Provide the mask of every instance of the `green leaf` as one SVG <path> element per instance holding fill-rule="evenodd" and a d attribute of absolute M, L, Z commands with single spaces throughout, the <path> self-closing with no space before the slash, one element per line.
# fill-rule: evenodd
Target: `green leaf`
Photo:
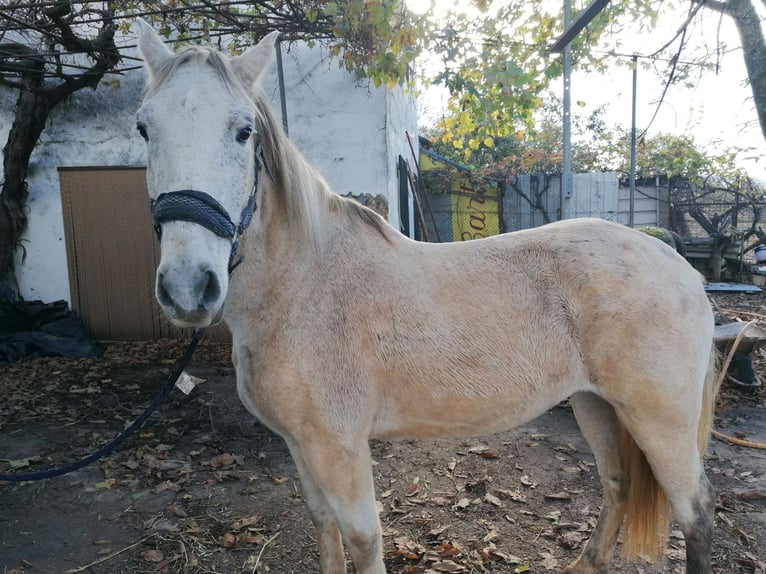
<path fill-rule="evenodd" d="M 336 2 L 327 2 L 325 5 L 324 9 L 324 13 L 329 16 L 335 16 L 338 12 L 338 6 Z"/>

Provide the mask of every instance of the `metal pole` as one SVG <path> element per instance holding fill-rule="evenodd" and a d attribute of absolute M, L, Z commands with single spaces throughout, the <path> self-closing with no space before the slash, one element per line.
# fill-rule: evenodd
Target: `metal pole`
<path fill-rule="evenodd" d="M 637 63 L 638 57 L 635 53 L 632 57 L 633 72 L 632 70 L 632 110 L 631 133 L 630 156 L 629 193 L 629 218 L 628 225 L 634 228 L 635 206 L 636 170 L 636 118 L 637 96 Z"/>
<path fill-rule="evenodd" d="M 562 218 L 567 219 L 571 217 L 571 199 L 573 194 L 572 175 L 571 125 L 571 50 L 569 44 L 564 47 L 563 56 L 563 122 L 562 179 L 561 183 L 562 193 Z M 565 30 L 569 27 L 571 18 L 571 0 L 564 0 L 563 24 Z"/>
<path fill-rule="evenodd" d="M 280 102 L 283 130 L 284 128 L 285 133 L 289 135 L 286 100 L 284 78 L 284 73 L 281 48 L 281 41 L 277 40 L 275 47 L 276 51 L 276 58 L 279 90 L 280 94 Z"/>

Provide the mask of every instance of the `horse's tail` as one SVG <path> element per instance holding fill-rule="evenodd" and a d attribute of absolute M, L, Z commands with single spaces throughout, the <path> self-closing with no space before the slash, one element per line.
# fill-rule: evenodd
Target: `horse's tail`
<path fill-rule="evenodd" d="M 622 455 L 625 520 L 623 527 L 623 551 L 627 557 L 642 557 L 652 559 L 657 557 L 659 551 L 666 543 L 671 515 L 670 503 L 656 479 L 644 454 L 626 428 L 622 426 L 620 436 L 620 451 Z"/>
<path fill-rule="evenodd" d="M 714 420 L 715 401 L 721 384 L 721 378 L 719 375 L 719 355 L 714 343 L 711 346 L 709 362 L 704 385 L 702 403 L 702 408 L 698 428 L 698 449 L 701 455 L 705 452 L 710 438 Z"/>
<path fill-rule="evenodd" d="M 657 481 L 645 456 L 625 427 L 622 426 L 620 436 L 620 449 L 622 454 L 625 501 L 625 522 L 623 528 L 623 549 L 627 557 L 658 558 L 665 546 L 672 512 L 670 504 L 664 492 Z M 718 375 L 718 353 L 712 345 L 703 391 L 702 408 L 698 425 L 697 443 L 700 454 L 705 451 L 712 427 L 714 412 L 714 403 L 720 381 Z"/>

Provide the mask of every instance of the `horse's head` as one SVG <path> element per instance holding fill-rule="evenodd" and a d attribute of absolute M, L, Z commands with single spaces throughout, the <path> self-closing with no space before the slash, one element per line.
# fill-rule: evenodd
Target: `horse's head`
<path fill-rule="evenodd" d="M 156 277 L 156 296 L 167 317 L 178 326 L 208 326 L 220 317 L 227 292 L 230 267 L 235 264 L 238 237 L 250 221 L 256 206 L 259 172 L 263 169 L 259 115 L 252 93 L 263 72 L 272 61 L 277 33 L 273 32 L 257 45 L 240 56 L 230 59 L 210 49 L 189 48 L 174 55 L 150 26 L 140 20 L 140 48 L 149 77 L 147 94 L 137 114 L 137 128 L 147 143 L 147 182 L 156 228 L 161 240 L 161 258 Z"/>

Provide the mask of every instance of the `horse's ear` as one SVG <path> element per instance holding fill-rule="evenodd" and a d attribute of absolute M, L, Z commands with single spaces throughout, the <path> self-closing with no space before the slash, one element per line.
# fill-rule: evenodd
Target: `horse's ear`
<path fill-rule="evenodd" d="M 280 32 L 274 31 L 265 36 L 256 46 L 249 49 L 241 55 L 233 59 L 232 64 L 236 72 L 241 78 L 247 86 L 251 87 L 258 83 L 263 74 L 267 69 L 273 60 L 275 55 L 275 45 Z"/>
<path fill-rule="evenodd" d="M 172 51 L 166 46 L 160 37 L 150 24 L 141 18 L 136 18 L 140 33 L 138 46 L 147 68 L 150 74 L 155 74 L 164 62 L 173 55 Z"/>

